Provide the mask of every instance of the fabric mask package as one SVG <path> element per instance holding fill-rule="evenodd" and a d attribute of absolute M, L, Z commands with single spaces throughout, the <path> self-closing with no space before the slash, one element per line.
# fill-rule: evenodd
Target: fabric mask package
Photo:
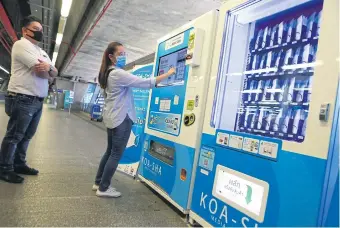
<path fill-rule="evenodd" d="M 263 32 L 264 32 L 262 29 L 258 32 L 257 37 L 255 44 L 255 50 L 259 48 L 259 46 L 260 48 L 262 43 L 263 37 Z"/>
<path fill-rule="evenodd" d="M 313 37 L 313 26 L 315 19 L 316 14 L 315 12 L 309 16 L 307 24 L 307 29 L 306 38 L 309 39 Z"/>
<path fill-rule="evenodd" d="M 272 55 L 273 52 L 269 52 L 267 55 L 266 64 L 266 66 L 264 67 L 269 68 L 271 67 L 272 57 L 273 53 Z"/>
<path fill-rule="evenodd" d="M 283 44 L 284 41 L 287 40 L 287 33 L 288 27 L 287 23 L 286 23 L 282 21 L 279 25 L 279 29 L 278 34 L 277 42 L 279 45 Z"/>
<path fill-rule="evenodd" d="M 260 64 L 259 69 L 264 69 L 266 65 L 265 66 L 267 59 L 267 54 L 263 54 L 261 60 Z"/>
<path fill-rule="evenodd" d="M 309 61 L 310 51 L 310 46 L 312 45 L 308 44 L 304 46 L 303 55 L 302 61 L 303 63 L 307 63 L 309 62 L 308 59 Z"/>
<path fill-rule="evenodd" d="M 275 25 L 272 29 L 271 33 L 270 44 L 271 47 L 277 45 L 278 41 L 277 39 L 278 35 L 278 31 L 279 27 L 278 25 Z"/>
<path fill-rule="evenodd" d="M 294 41 L 295 36 L 296 32 L 296 20 L 294 19 L 292 19 L 289 24 L 287 37 L 287 41 L 285 42 L 289 43 L 293 41 Z"/>
<path fill-rule="evenodd" d="M 317 24 L 316 22 L 317 26 L 316 32 L 315 36 L 318 37 L 320 34 L 321 18 L 322 14 L 322 9 L 318 14 L 317 18 L 316 16 L 317 20 Z"/>
<path fill-rule="evenodd" d="M 301 53 L 302 48 L 300 47 L 298 47 L 295 51 L 295 52 L 293 60 L 293 64 L 298 64 L 302 62 L 302 58 Z"/>
<path fill-rule="evenodd" d="M 296 80 L 295 77 L 293 77 L 289 80 L 289 84 L 287 96 L 287 100 L 288 102 L 292 102 L 293 101 L 293 97 Z"/>
<path fill-rule="evenodd" d="M 292 54 L 292 49 L 291 49 L 287 50 L 285 57 L 284 64 L 285 65 L 290 65 L 291 64 Z"/>
<path fill-rule="evenodd" d="M 296 33 L 295 38 L 295 40 L 300 40 L 303 36 L 304 38 L 307 30 L 307 21 L 308 21 L 306 17 L 302 15 L 297 19 Z"/>

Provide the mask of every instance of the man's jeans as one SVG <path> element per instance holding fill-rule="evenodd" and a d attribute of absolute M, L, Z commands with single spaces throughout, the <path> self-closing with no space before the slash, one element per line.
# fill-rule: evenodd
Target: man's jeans
<path fill-rule="evenodd" d="M 117 128 L 111 129 L 107 129 L 108 143 L 107 149 L 101 160 L 96 177 L 95 183 L 99 186 L 99 191 L 106 191 L 111 184 L 111 180 L 118 166 L 120 160 L 127 145 L 130 135 L 133 123 L 133 122 L 127 115 L 125 119 Z"/>
<path fill-rule="evenodd" d="M 5 101 L 5 110 L 6 114 L 10 117 L 7 127 L 7 131 L 5 136 L 2 142 L 0 150 L 0 171 L 12 171 L 14 167 L 12 166 L 22 166 L 26 165 L 26 152 L 30 141 L 34 135 L 36 131 L 41 117 L 42 111 L 43 101 L 36 98 L 28 97 L 20 95 L 14 96 L 6 96 Z"/>

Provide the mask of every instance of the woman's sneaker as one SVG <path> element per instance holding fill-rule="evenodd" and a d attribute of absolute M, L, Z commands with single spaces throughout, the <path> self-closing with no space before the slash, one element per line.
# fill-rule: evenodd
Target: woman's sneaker
<path fill-rule="evenodd" d="M 98 189 L 96 192 L 96 195 L 99 197 L 105 197 L 116 198 L 121 196 L 121 193 L 115 190 L 114 188 L 110 187 L 105 191 L 103 192 Z"/>
<path fill-rule="evenodd" d="M 94 184 L 92 187 L 92 191 L 97 191 L 99 189 L 99 185 Z M 117 190 L 115 188 L 112 189 Z"/>

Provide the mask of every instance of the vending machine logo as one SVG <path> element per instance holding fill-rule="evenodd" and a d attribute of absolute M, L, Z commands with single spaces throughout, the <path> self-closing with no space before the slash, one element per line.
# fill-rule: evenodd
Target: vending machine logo
<path fill-rule="evenodd" d="M 238 227 L 245 227 L 243 228 L 252 227 L 258 227 L 258 223 L 257 223 L 251 219 L 245 216 L 243 217 L 239 220 L 235 218 L 235 220 L 232 215 L 228 213 L 228 206 L 222 202 L 216 199 L 210 195 L 203 192 L 201 194 L 200 201 L 199 205 L 201 209 L 206 210 L 208 211 L 210 215 L 210 219 L 216 226 L 221 227 L 229 227 L 233 226 Z M 228 225 L 226 224 L 230 224 L 232 223 L 234 224 L 226 226 Z"/>

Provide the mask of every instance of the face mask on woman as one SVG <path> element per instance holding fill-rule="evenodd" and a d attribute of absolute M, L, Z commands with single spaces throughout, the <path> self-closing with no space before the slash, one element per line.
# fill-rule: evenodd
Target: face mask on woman
<path fill-rule="evenodd" d="M 115 59 L 117 60 L 116 64 L 116 67 L 120 68 L 124 68 L 124 67 L 126 64 L 126 56 L 124 55 L 120 55 L 122 56 L 119 56 Z"/>

